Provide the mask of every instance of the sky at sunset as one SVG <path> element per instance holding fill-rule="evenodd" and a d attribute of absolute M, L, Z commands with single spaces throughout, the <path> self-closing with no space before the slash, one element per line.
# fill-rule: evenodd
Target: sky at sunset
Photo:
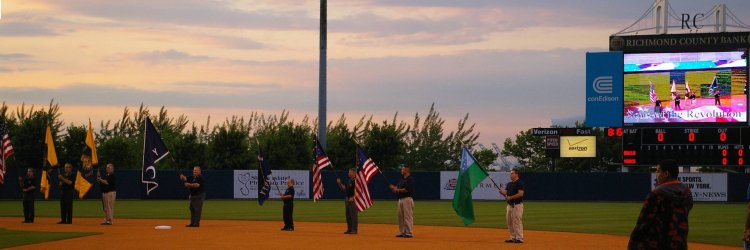
<path fill-rule="evenodd" d="M 66 123 L 82 124 L 90 118 L 94 121 L 119 119 L 124 107 L 136 108 L 142 103 L 154 109 L 164 106 L 174 115 L 184 114 L 201 125 L 208 116 L 217 123 L 232 115 L 247 116 L 252 112 L 279 114 L 285 109 L 299 121 L 304 115 L 317 116 L 319 33 L 319 2 L 295 0 L 156 0 L 1 0 L 3 5 L 0 23 L 0 99 L 13 109 L 21 104 L 44 106 L 53 98 L 59 103 Z M 406 0 L 348 0 L 328 2 L 328 119 L 335 120 L 344 112 L 352 123 L 364 115 L 373 115 L 376 121 L 392 118 L 395 111 L 410 124 L 415 113 L 426 114 L 432 102 L 447 121 L 446 130 L 454 130 L 458 119 L 467 114 L 480 134 L 479 143 L 501 142 L 530 127 L 548 127 L 552 119 L 584 116 L 585 51 L 607 51 L 609 36 L 632 24 L 652 4 L 651 0 L 612 1 Z M 676 13 L 702 13 L 723 2 L 746 23 L 750 23 L 750 0 L 708 1 L 671 0 Z"/>

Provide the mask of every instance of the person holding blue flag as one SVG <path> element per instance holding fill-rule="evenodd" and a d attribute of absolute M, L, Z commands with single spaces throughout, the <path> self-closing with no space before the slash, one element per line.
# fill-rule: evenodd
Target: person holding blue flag
<path fill-rule="evenodd" d="M 196 165 L 193 169 L 193 176 L 189 178 L 184 175 L 180 175 L 180 180 L 184 182 L 184 186 L 189 189 L 190 193 L 189 199 L 190 203 L 189 207 L 191 215 L 191 222 L 185 227 L 200 227 L 200 223 L 202 208 L 205 198 L 205 186 L 203 178 L 201 174 L 201 167 Z"/>

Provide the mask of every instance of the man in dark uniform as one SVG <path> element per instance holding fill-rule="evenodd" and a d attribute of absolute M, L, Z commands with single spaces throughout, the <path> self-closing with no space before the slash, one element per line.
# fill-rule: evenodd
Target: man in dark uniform
<path fill-rule="evenodd" d="M 341 189 L 344 190 L 346 195 L 345 200 L 345 208 L 346 214 L 347 230 L 344 234 L 357 234 L 358 228 L 358 211 L 356 207 L 355 200 L 355 189 L 356 169 L 350 168 L 348 172 L 349 181 L 345 186 L 337 177 L 337 182 Z"/>
<path fill-rule="evenodd" d="M 721 105 L 720 98 L 720 91 L 717 90 L 714 95 L 715 103 L 716 106 L 720 106 Z"/>
<path fill-rule="evenodd" d="M 19 177 L 19 184 L 21 185 L 21 189 L 23 193 L 23 207 L 24 219 L 23 223 L 34 223 L 34 207 L 36 186 L 36 182 L 34 176 L 34 171 L 32 168 L 28 168 L 26 172 L 26 178 Z"/>
<path fill-rule="evenodd" d="M 500 194 L 506 197 L 506 201 L 508 204 L 506 207 L 506 219 L 508 228 L 510 232 L 510 238 L 504 242 L 509 243 L 523 243 L 523 227 L 522 218 L 524 207 L 522 202 L 525 191 L 524 182 L 520 178 L 520 173 L 518 169 L 513 169 L 510 176 L 511 182 L 507 183 L 505 190 L 500 189 Z"/>
<path fill-rule="evenodd" d="M 401 167 L 401 173 L 403 177 L 399 182 L 398 186 L 390 185 L 391 190 L 398 195 L 398 207 L 397 209 L 399 225 L 399 234 L 395 237 L 412 238 L 413 236 L 413 209 L 414 203 L 413 199 L 414 185 L 414 180 L 410 173 L 410 167 L 405 165 L 406 166 Z"/>
<path fill-rule="evenodd" d="M 290 178 L 287 182 L 288 187 L 284 193 L 279 193 L 280 197 L 283 202 L 283 215 L 284 227 L 280 230 L 285 231 L 294 231 L 293 218 L 293 203 L 295 192 L 294 188 L 295 180 Z"/>
<path fill-rule="evenodd" d="M 184 186 L 189 189 L 190 195 L 189 197 L 190 203 L 189 207 L 191 215 L 191 219 L 190 224 L 186 225 L 186 227 L 199 227 L 201 218 L 202 208 L 205 198 L 205 188 L 204 181 L 201 174 L 201 170 L 200 166 L 194 166 L 193 171 L 193 176 L 188 179 L 187 177 L 181 174 L 179 178 L 184 182 Z"/>
<path fill-rule="evenodd" d="M 73 167 L 71 163 L 65 163 L 63 172 L 58 174 L 59 184 L 61 192 L 61 198 L 60 202 L 61 212 L 61 221 L 56 224 L 72 224 L 72 218 L 73 200 L 75 193 L 74 185 L 76 177 L 73 173 L 72 170 Z"/>
<path fill-rule="evenodd" d="M 110 163 L 111 164 L 107 164 L 105 174 L 102 179 L 101 175 L 97 170 L 97 181 L 100 185 L 101 192 L 102 196 L 102 202 L 103 210 L 105 215 L 105 219 L 101 225 L 112 225 L 113 219 L 114 208 L 114 204 L 116 197 L 116 177 L 114 173 L 114 165 Z"/>
<path fill-rule="evenodd" d="M 635 226 L 631 234 L 627 249 L 687 249 L 688 233 L 689 228 L 688 219 L 689 213 L 693 206 L 693 198 L 692 193 L 689 187 L 678 180 L 679 170 L 676 161 L 669 159 L 660 162 L 656 167 L 656 177 L 658 184 L 647 196 Z"/>

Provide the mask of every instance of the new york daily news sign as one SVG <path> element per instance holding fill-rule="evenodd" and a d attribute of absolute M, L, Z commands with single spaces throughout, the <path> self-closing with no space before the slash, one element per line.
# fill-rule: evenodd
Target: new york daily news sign
<path fill-rule="evenodd" d="M 287 188 L 287 180 L 292 177 L 296 182 L 294 186 L 295 192 L 295 199 L 310 199 L 309 191 L 310 171 L 302 170 L 273 170 L 271 175 L 269 175 L 269 180 L 271 187 L 269 198 L 279 198 L 278 191 L 284 192 Z M 258 182 L 257 169 L 255 170 L 234 170 L 234 199 L 258 199 Z"/>
<path fill-rule="evenodd" d="M 471 197 L 475 200 L 506 200 L 503 196 L 499 194 L 498 190 L 489 178 L 485 178 L 474 190 Z M 448 200 L 452 200 L 454 195 L 457 182 L 458 172 L 456 171 L 440 171 L 440 199 Z M 490 177 L 499 185 L 503 185 L 503 190 L 508 182 L 510 182 L 510 172 L 489 172 Z"/>
<path fill-rule="evenodd" d="M 724 173 L 679 173 L 678 180 L 689 187 L 693 195 L 694 201 L 727 201 L 728 196 L 727 193 L 727 175 Z M 656 183 L 656 177 L 655 173 L 651 173 L 651 189 L 654 190 Z"/>

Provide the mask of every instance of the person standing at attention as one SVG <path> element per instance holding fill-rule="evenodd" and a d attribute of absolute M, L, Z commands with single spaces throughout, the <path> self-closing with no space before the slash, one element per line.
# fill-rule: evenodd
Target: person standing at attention
<path fill-rule="evenodd" d="M 284 193 L 279 193 L 280 198 L 283 202 L 283 215 L 284 227 L 280 230 L 285 231 L 294 231 L 293 216 L 293 203 L 295 192 L 294 188 L 295 180 L 290 178 L 287 182 L 288 187 Z"/>
<path fill-rule="evenodd" d="M 523 202 L 523 197 L 525 193 L 525 189 L 524 182 L 520 178 L 520 173 L 518 169 L 512 169 L 510 176 L 511 182 L 507 183 L 505 190 L 500 189 L 500 194 L 506 197 L 506 219 L 508 228 L 510 232 L 510 239 L 504 241 L 507 243 L 523 243 L 523 227 L 522 218 L 524 209 Z"/>
<path fill-rule="evenodd" d="M 36 183 L 34 175 L 34 171 L 32 168 L 28 168 L 26 172 L 26 178 L 19 177 L 19 182 L 23 195 L 23 207 L 24 219 L 23 223 L 34 223 L 34 207 L 35 199 Z"/>
<path fill-rule="evenodd" d="M 114 165 L 110 163 L 106 165 L 105 174 L 102 179 L 101 173 L 97 172 L 97 181 L 100 185 L 101 192 L 102 196 L 102 203 L 103 211 L 105 215 L 104 222 L 100 225 L 112 225 L 113 221 L 114 207 L 116 196 L 116 177 L 114 173 Z"/>

